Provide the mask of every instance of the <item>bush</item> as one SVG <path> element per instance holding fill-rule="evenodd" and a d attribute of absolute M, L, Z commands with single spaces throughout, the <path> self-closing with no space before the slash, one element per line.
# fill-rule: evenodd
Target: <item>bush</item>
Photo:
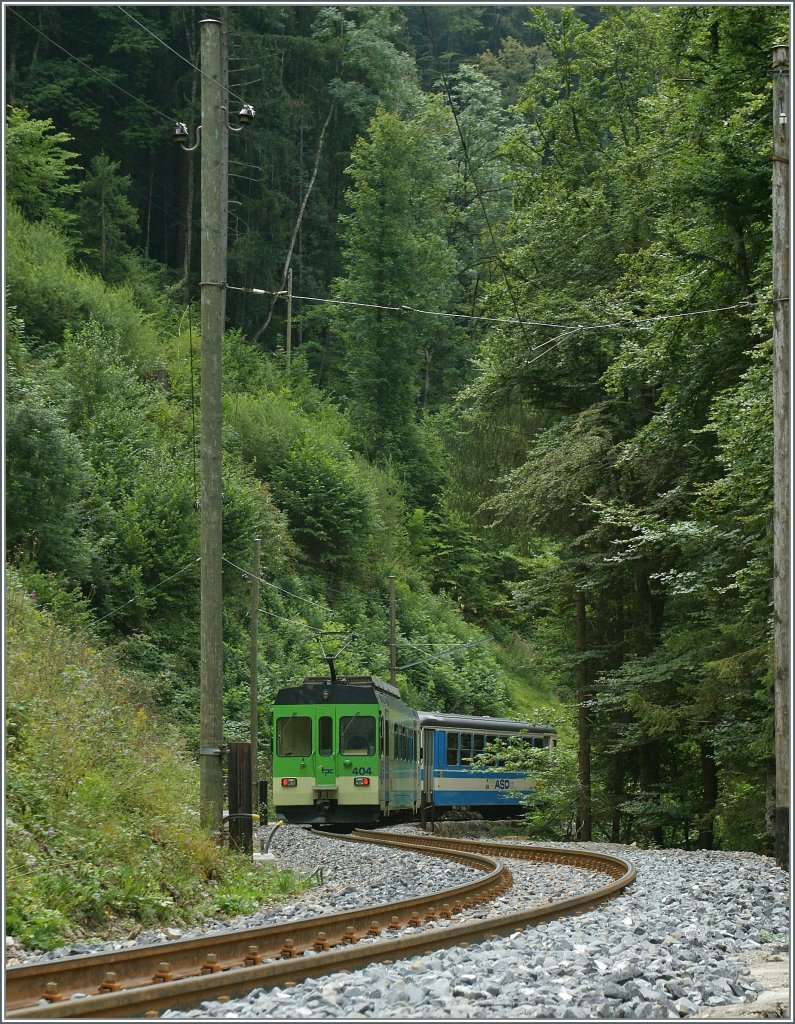
<path fill-rule="evenodd" d="M 285 464 L 274 469 L 272 480 L 274 497 L 278 505 L 286 514 L 293 534 L 308 556 L 322 568 L 338 573 L 349 571 L 365 563 L 370 540 L 378 525 L 378 514 L 372 494 L 359 477 L 349 452 L 341 450 L 334 452 L 306 438 L 296 443 L 290 452 Z"/>
<path fill-rule="evenodd" d="M 264 898 L 294 887 L 294 881 L 280 873 L 264 871 L 215 845 L 198 823 L 198 768 L 187 756 L 178 734 L 151 711 L 153 683 L 129 677 L 106 655 L 94 649 L 86 635 L 59 626 L 50 614 L 37 610 L 21 586 L 17 572 L 8 571 L 6 750 L 6 928 L 26 944 L 50 949 L 74 937 L 78 930 L 110 929 L 117 919 L 124 924 L 195 920 L 208 913 L 252 911 Z"/>

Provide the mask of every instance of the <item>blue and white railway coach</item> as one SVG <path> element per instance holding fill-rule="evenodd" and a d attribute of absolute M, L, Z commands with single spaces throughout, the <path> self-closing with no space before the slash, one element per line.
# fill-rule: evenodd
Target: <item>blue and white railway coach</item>
<path fill-rule="evenodd" d="M 499 815 L 522 806 L 522 798 L 535 791 L 535 783 L 525 772 L 502 770 L 498 754 L 488 767 L 473 767 L 473 760 L 495 741 L 501 741 L 508 746 L 518 743 L 551 750 L 557 743 L 557 733 L 553 727 L 505 719 L 448 714 L 435 712 L 418 712 L 422 740 L 423 760 L 421 772 L 421 805 L 424 813 L 436 817 L 451 807 L 473 808 L 484 814 Z"/>
<path fill-rule="evenodd" d="M 277 816 L 297 825 L 371 825 L 387 820 L 420 817 L 423 823 L 443 816 L 454 807 L 471 808 L 496 818 L 521 808 L 522 797 L 535 791 L 535 783 L 524 773 L 500 768 L 498 753 L 491 770 L 471 763 L 491 742 L 522 743 L 550 749 L 556 742 L 555 728 L 504 719 L 416 711 L 403 702 L 396 687 L 374 676 L 336 676 L 332 678 L 307 677 L 300 686 L 283 688 L 275 696 L 273 708 L 273 800 Z"/>

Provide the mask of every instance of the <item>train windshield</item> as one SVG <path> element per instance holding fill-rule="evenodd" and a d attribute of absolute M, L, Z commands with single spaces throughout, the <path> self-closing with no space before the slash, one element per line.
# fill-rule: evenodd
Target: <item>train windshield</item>
<path fill-rule="evenodd" d="M 363 716 L 358 714 L 353 716 L 344 716 L 340 718 L 340 754 L 374 755 L 375 751 L 375 717 L 367 715 Z"/>
<path fill-rule="evenodd" d="M 277 719 L 277 755 L 282 756 L 306 756 L 312 753 L 312 719 L 307 716 L 292 715 L 288 718 Z"/>

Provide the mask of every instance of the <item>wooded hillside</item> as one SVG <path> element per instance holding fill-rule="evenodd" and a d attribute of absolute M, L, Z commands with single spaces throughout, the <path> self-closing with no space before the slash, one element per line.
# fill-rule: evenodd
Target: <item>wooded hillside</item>
<path fill-rule="evenodd" d="M 381 672 L 388 667 L 387 577 L 398 578 L 398 660 L 402 695 L 416 707 L 482 714 L 531 713 L 551 719 L 581 758 L 559 768 L 558 793 L 580 793 L 563 826 L 612 841 L 762 849 L 768 843 L 764 796 L 773 767 L 770 114 L 770 47 L 788 35 L 788 8 L 779 6 L 552 7 L 223 7 L 228 36 L 230 107 L 242 98 L 256 109 L 255 123 L 230 140 L 229 284 L 270 294 L 228 291 L 224 348 L 225 739 L 248 738 L 248 581 L 253 535 L 263 538 L 260 640 L 261 734 L 275 690 L 321 668 L 319 631 L 357 632 L 342 670 Z M 199 124 L 198 22 L 215 7 L 6 7 L 6 470 L 7 552 L 25 588 L 64 624 L 80 621 L 125 665 L 151 678 L 155 702 L 194 748 L 198 737 L 199 162 L 168 140 L 174 123 Z M 284 283 L 293 270 L 293 359 L 286 373 Z"/>

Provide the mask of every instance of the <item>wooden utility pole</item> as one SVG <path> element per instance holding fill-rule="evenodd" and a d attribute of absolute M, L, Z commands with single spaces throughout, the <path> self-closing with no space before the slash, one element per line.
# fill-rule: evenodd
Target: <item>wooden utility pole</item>
<path fill-rule="evenodd" d="M 287 315 L 286 338 L 286 373 L 289 377 L 290 372 L 291 356 L 292 317 L 292 268 L 288 268 L 287 295 Z"/>
<path fill-rule="evenodd" d="M 260 556 L 261 539 L 254 536 L 251 587 L 251 616 L 250 631 L 251 635 L 250 658 L 250 727 L 252 808 L 256 809 L 259 805 L 258 748 L 258 631 Z"/>
<path fill-rule="evenodd" d="M 789 240 L 789 46 L 777 44 L 773 49 L 773 185 L 772 191 L 773 227 L 773 311 L 774 333 L 773 382 L 774 418 L 774 527 L 773 531 L 774 553 L 774 659 L 776 795 L 775 845 L 776 857 L 781 867 L 787 868 L 789 862 L 790 752 L 790 583 L 791 579 L 790 552 L 790 348 L 789 280 L 790 276 Z"/>
<path fill-rule="evenodd" d="M 226 178 L 223 154 L 227 124 L 222 97 L 220 21 L 206 18 L 200 22 L 202 83 L 201 88 L 201 378 L 201 579 L 200 760 L 200 811 L 202 823 L 214 832 L 220 829 L 223 816 L 223 774 L 222 769 L 223 717 L 222 555 L 221 422 L 221 341 L 223 332 L 226 267 L 225 233 L 223 229 L 223 197 Z"/>
<path fill-rule="evenodd" d="M 390 624 L 390 639 L 389 643 L 390 661 L 390 681 L 392 685 L 396 685 L 396 614 L 395 591 L 395 576 L 390 574 L 389 579 Z"/>

